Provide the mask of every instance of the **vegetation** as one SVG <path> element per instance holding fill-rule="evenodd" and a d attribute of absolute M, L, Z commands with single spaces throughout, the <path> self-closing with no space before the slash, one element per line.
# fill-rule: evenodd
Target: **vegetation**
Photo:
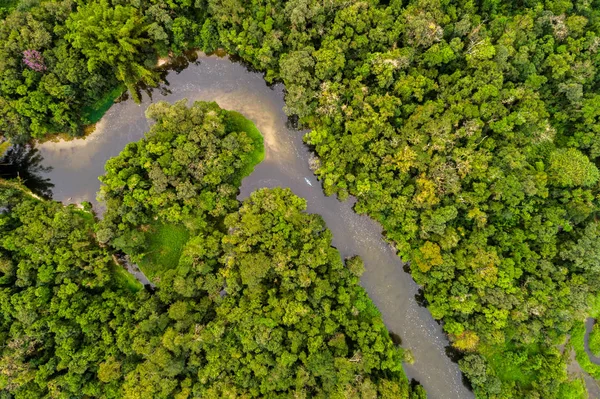
<path fill-rule="evenodd" d="M 570 345 L 572 345 L 576 355 L 576 359 L 581 368 L 591 376 L 598 381 L 600 381 L 600 366 L 592 362 L 585 349 L 585 339 L 586 327 L 584 321 L 579 321 L 575 323 L 570 335 Z M 594 354 L 597 354 L 599 343 L 598 323 L 595 323 L 591 333 L 590 333 L 588 342 L 590 351 Z M 590 296 L 590 309 L 589 316 L 596 318 L 600 317 L 600 293 L 595 296 Z"/>
<path fill-rule="evenodd" d="M 410 260 L 413 278 L 424 287 L 428 306 L 435 318 L 442 319 L 454 346 L 465 352 L 460 364 L 479 397 L 556 397 L 567 380 L 563 358 L 555 347 L 587 312 L 586 297 L 598 290 L 597 222 L 598 158 L 596 135 L 598 101 L 597 48 L 600 38 L 598 6 L 580 2 L 443 2 L 420 0 L 385 4 L 354 2 L 343 7 L 312 2 L 277 4 L 266 2 L 247 8 L 231 2 L 210 3 L 211 18 L 216 24 L 222 46 L 266 72 L 266 80 L 281 79 L 287 85 L 286 110 L 312 129 L 306 139 L 321 159 L 317 171 L 326 192 L 343 199 L 351 194 L 358 198 L 355 209 L 379 220 L 404 259 Z"/>
<path fill-rule="evenodd" d="M 254 167 L 264 160 L 265 150 L 263 140 L 263 136 L 252 121 L 246 118 L 241 114 L 235 111 L 226 111 L 226 116 L 225 121 L 226 127 L 226 131 L 243 132 L 253 141 L 253 149 L 247 156 L 247 162 L 237 173 L 233 180 L 234 184 L 239 186 L 244 177 L 249 176 L 254 169 Z"/>
<path fill-rule="evenodd" d="M 305 214 L 306 202 L 287 189 L 262 189 L 240 204 L 234 199 L 238 187 L 232 184 L 260 152 L 252 144 L 260 142 L 237 130 L 244 122 L 236 115 L 234 122 L 213 103 L 196 103 L 188 108 L 181 102 L 171 106 L 161 102 L 148 111 L 156 121 L 144 139 L 129 146 L 107 163 L 102 194 L 107 200 L 106 218 L 96 227 L 90 213 L 54 202 L 32 198 L 17 182 L 3 183 L 0 192 L 0 328 L 0 390 L 11 397 L 132 397 L 175 398 L 269 397 L 426 398 L 422 387 L 410 385 L 402 370 L 404 351 L 393 343 L 377 310 L 358 283 L 363 263 L 356 256 L 345 265 L 338 251 L 331 246 L 332 235 L 319 215 Z M 153 273 L 159 283 L 155 290 L 144 290 L 116 265 L 111 250 L 127 248 L 148 264 L 146 272 Z M 184 186 L 203 198 L 205 207 L 197 207 L 195 196 L 182 196 Z M 226 193 L 207 208 L 207 199 Z M 114 229 L 114 234 L 107 240 L 105 229 Z"/>
<path fill-rule="evenodd" d="M 112 259 L 107 250 L 99 247 L 93 238 L 92 226 L 80 211 L 71 206 L 65 208 L 60 203 L 37 200 L 11 184 L 1 184 L 0 201 L 9 211 L 4 210 L 0 216 L 0 336 L 3 343 L 0 353 L 0 390 L 18 397 L 68 396 L 72 397 L 97 396 L 102 392 L 95 374 L 99 364 L 127 338 L 121 329 L 132 313 L 130 295 L 112 284 Z"/>
<path fill-rule="evenodd" d="M 177 264 L 162 272 L 159 289 L 151 293 L 131 286 L 118 287 L 123 278 L 105 247 L 100 247 L 91 232 L 90 218 L 72 206 L 65 207 L 58 203 L 34 199 L 8 184 L 0 192 L 1 200 L 9 209 L 0 214 L 0 336 L 5 343 L 0 350 L 0 390 L 14 397 L 150 397 L 154 398 L 223 397 L 339 397 L 426 398 L 422 387 L 410 385 L 402 370 L 403 351 L 392 342 L 379 313 L 359 284 L 360 268 L 345 266 L 337 250 L 330 245 L 332 236 L 320 216 L 303 213 L 307 204 L 288 189 L 262 189 L 252 194 L 241 206 L 216 223 L 206 226 L 187 242 Z M 354 257 L 354 267 L 361 262 Z"/>
<path fill-rule="evenodd" d="M 251 122 L 244 122 L 240 115 L 221 110 L 216 103 L 196 102 L 190 107 L 186 107 L 187 99 L 172 105 L 162 101 L 148 107 L 147 116 L 156 121 L 143 140 L 127 145 L 120 155 L 108 161 L 106 165 L 106 174 L 99 179 L 104 183 L 98 197 L 107 202 L 107 210 L 97 232 L 99 241 L 103 243 L 111 242 L 115 247 L 132 255 L 135 261 L 141 259 L 141 265 L 146 266 L 151 277 L 160 269 L 175 265 L 186 237 L 186 228 L 193 234 L 208 225 L 212 224 L 237 207 L 236 193 L 242 176 L 254 167 L 254 163 L 261 159 L 262 138 Z M 158 234 L 151 233 L 152 225 Z"/>
<path fill-rule="evenodd" d="M 142 284 L 131 274 L 122 266 L 114 263 L 111 268 L 112 269 L 113 279 L 116 285 L 122 288 L 126 289 L 133 293 L 137 292 L 144 288 Z"/>
<path fill-rule="evenodd" d="M 208 350 L 213 353 L 199 373 L 199 379 L 208 383 L 204 395 L 223 397 L 231 385 L 246 388 L 233 391 L 237 397 L 252 392 L 269 398 L 277 392 L 288 392 L 294 396 L 331 397 L 334 391 L 341 397 L 362 397 L 367 394 L 385 398 L 420 397 L 423 393 L 419 387 L 413 394 L 402 370 L 402 350 L 394 347 L 379 313 L 358 283 L 358 276 L 353 274 L 342 263 L 339 252 L 331 246 L 332 236 L 320 216 L 304 214 L 306 203 L 287 189 L 262 189 L 252 194 L 238 210 L 226 217 L 225 224 L 229 233 L 223 237 L 223 267 L 220 272 L 227 292 L 216 310 L 218 323 L 201 335 Z"/>
<path fill-rule="evenodd" d="M 566 383 L 562 384 L 557 396 L 560 399 L 565 399 L 584 398 L 588 397 L 588 393 L 586 389 L 585 383 L 584 379 L 580 377 Z"/>
<path fill-rule="evenodd" d="M 113 89 L 109 91 L 92 104 L 83 108 L 82 110 L 86 122 L 92 124 L 97 123 L 108 110 L 120 96 L 124 93 L 125 89 L 123 86 L 119 85 Z"/>
<path fill-rule="evenodd" d="M 585 349 L 585 324 L 582 322 L 576 322 L 572 330 L 570 341 L 576 354 L 576 359 L 583 370 L 592 376 L 595 380 L 600 380 L 600 366 L 592 363 Z"/>
<path fill-rule="evenodd" d="M 410 260 L 412 277 L 423 286 L 431 315 L 441 320 L 455 347 L 465 354 L 460 364 L 479 397 L 552 398 L 565 390 L 564 360 L 554 348 L 568 333 L 575 334 L 588 309 L 587 298 L 598 293 L 600 265 L 598 212 L 600 140 L 599 127 L 600 8 L 596 1 L 534 0 L 523 2 L 440 0 L 322 2 L 313 0 L 257 1 L 140 2 L 126 5 L 106 0 L 75 3 L 65 0 L 18 6 L 0 24 L 0 133 L 16 141 L 60 131 L 78 134 L 84 121 L 81 110 L 121 83 L 127 85 L 135 97 L 135 82 L 154 83 L 158 78 L 152 69 L 157 56 L 197 46 L 209 51 L 221 46 L 263 72 L 268 82 L 280 80 L 286 84 L 286 111 L 312 130 L 305 139 L 319 156 L 318 175 L 327 194 L 358 197 L 355 209 L 378 220 L 404 260 Z M 212 145 L 224 157 L 211 176 L 199 178 L 178 167 L 198 155 L 194 149 L 164 154 L 151 137 L 141 144 L 127 147 L 122 155 L 108 165 L 105 196 L 112 211 L 98 231 L 99 240 L 140 255 L 144 246 L 143 226 L 153 222 L 185 224 L 193 237 L 236 209 L 235 182 L 253 158 L 246 152 L 248 164 L 230 166 L 229 154 L 215 137 Z M 165 114 L 181 112 L 181 122 L 207 105 L 186 111 L 161 105 L 155 108 L 159 131 Z M 226 126 L 224 113 L 215 109 L 217 123 Z M 248 134 L 239 142 L 240 148 L 253 146 Z M 152 170 L 137 154 L 156 161 Z M 176 158 L 174 171 L 166 164 Z M 131 158 L 137 165 L 120 164 Z"/>
<path fill-rule="evenodd" d="M 2 159 L 11 146 L 11 142 L 8 140 L 6 140 L 0 143 L 0 159 Z"/>
<path fill-rule="evenodd" d="M 589 348 L 592 353 L 596 356 L 600 356 L 600 328 L 597 323 L 595 323 L 589 335 Z"/>
<path fill-rule="evenodd" d="M 145 233 L 144 252 L 143 257 L 138 261 L 138 265 L 142 271 L 151 281 L 155 276 L 159 275 L 166 270 L 178 264 L 180 258 L 185 244 L 188 241 L 189 233 L 185 226 L 170 224 L 154 224 L 149 227 Z"/>

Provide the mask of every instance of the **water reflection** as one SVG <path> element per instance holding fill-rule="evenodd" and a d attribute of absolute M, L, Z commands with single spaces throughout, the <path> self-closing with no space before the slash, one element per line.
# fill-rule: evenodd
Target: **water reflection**
<path fill-rule="evenodd" d="M 37 149 L 29 145 L 22 145 L 16 144 L 9 148 L 5 154 L 0 159 L 0 178 L 7 179 L 18 179 L 35 194 L 49 200 L 52 196 L 52 189 L 54 185 L 49 177 L 41 176 L 50 172 L 53 168 L 52 166 L 46 166 L 42 165 L 43 158 Z"/>

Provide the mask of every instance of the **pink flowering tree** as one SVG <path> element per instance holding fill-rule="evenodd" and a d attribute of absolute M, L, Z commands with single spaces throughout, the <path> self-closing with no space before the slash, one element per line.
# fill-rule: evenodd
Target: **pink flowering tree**
<path fill-rule="evenodd" d="M 25 50 L 23 53 L 23 62 L 31 69 L 38 72 L 42 72 L 47 69 L 44 63 L 43 56 L 39 51 L 35 50 Z"/>

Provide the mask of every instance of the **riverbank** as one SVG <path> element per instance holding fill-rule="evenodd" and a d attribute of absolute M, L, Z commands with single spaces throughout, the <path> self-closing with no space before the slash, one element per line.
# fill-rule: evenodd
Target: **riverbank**
<path fill-rule="evenodd" d="M 81 145 L 81 141 L 92 139 L 94 134 L 98 134 L 98 122 L 102 120 L 107 111 L 116 103 L 128 99 L 128 92 L 125 84 L 119 84 L 112 89 L 104 93 L 93 103 L 87 106 L 82 109 L 83 117 L 86 121 L 86 124 L 82 126 L 83 134 L 79 136 L 75 136 L 65 133 L 58 133 L 48 134 L 42 138 L 34 139 L 30 143 L 39 145 L 47 142 L 60 143 L 69 143 L 73 146 Z M 166 72 L 171 68 L 177 68 L 183 63 L 190 62 L 196 56 L 202 53 L 198 50 L 194 49 L 186 52 L 181 56 L 159 57 L 156 64 L 155 69 Z M 220 49 L 214 53 L 221 57 L 227 55 Z"/>
<path fill-rule="evenodd" d="M 25 194 L 31 197 L 41 201 L 44 199 L 35 194 L 29 189 L 22 184 L 14 181 L 10 181 L 0 178 L 0 188 L 9 188 L 19 190 L 23 192 Z"/>

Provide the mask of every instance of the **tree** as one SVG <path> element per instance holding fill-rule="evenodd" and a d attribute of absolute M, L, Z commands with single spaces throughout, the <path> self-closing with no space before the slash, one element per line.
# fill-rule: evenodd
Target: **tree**
<path fill-rule="evenodd" d="M 98 228 L 98 238 L 105 243 L 111 240 L 113 245 L 132 254 L 143 252 L 145 241 L 142 226 L 158 221 L 163 223 L 182 224 L 199 228 L 206 225 L 208 219 L 223 216 L 236 207 L 235 193 L 243 172 L 251 168 L 262 150 L 262 138 L 250 135 L 250 123 L 238 115 L 220 109 L 216 103 L 197 102 L 188 108 L 186 99 L 171 105 L 163 101 L 148 107 L 147 116 L 157 121 L 141 141 L 128 144 L 120 155 L 108 161 L 105 167 L 107 173 L 99 179 L 103 182 L 99 195 L 107 204 L 107 210 Z"/>
<path fill-rule="evenodd" d="M 135 7 L 118 5 L 112 8 L 107 0 L 102 0 L 98 2 L 91 2 L 79 7 L 77 12 L 72 14 L 66 22 L 66 28 L 68 32 L 65 37 L 75 48 L 79 49 L 87 58 L 87 67 L 90 72 L 94 72 L 102 68 L 111 68 L 118 80 L 126 84 L 138 102 L 135 85 L 141 81 L 149 85 L 156 85 L 156 75 L 147 66 L 140 62 L 140 54 L 147 53 L 146 60 L 154 60 L 152 52 L 148 54 L 146 49 L 152 42 L 148 36 L 149 25 L 145 23 L 145 19 Z"/>
<path fill-rule="evenodd" d="M 553 151 L 550 155 L 548 172 L 551 180 L 560 186 L 569 187 L 579 186 L 588 187 L 596 183 L 600 177 L 600 173 L 595 165 L 586 156 L 576 149 L 570 148 L 566 149 L 560 149 Z"/>

